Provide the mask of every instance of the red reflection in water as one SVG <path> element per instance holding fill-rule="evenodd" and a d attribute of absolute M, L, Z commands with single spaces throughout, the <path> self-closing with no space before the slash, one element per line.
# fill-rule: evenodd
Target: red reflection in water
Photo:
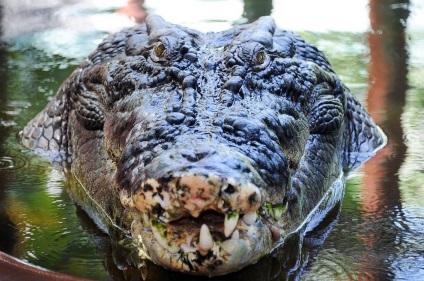
<path fill-rule="evenodd" d="M 361 239 L 364 244 L 366 251 L 360 263 L 361 269 L 358 280 L 373 280 L 392 279 L 393 274 L 390 270 L 391 263 L 385 258 L 388 252 L 396 254 L 395 240 L 397 231 L 387 231 L 396 228 L 393 224 L 395 219 L 391 216 L 401 209 L 398 172 L 406 152 L 406 147 L 403 141 L 403 130 L 401 124 L 401 117 L 405 103 L 405 95 L 407 88 L 407 56 L 404 24 L 409 14 L 409 0 L 399 1 L 370 0 L 370 14 L 371 30 L 368 34 L 368 39 L 370 51 L 368 109 L 373 118 L 382 128 L 388 137 L 388 145 L 373 158 L 364 165 L 365 174 L 361 192 L 363 197 L 362 213 L 365 220 L 364 224 L 372 227 L 365 227 Z"/>
<path fill-rule="evenodd" d="M 147 14 L 146 15 L 146 10 L 143 5 L 144 4 L 144 0 L 128 0 L 127 4 L 128 5 L 116 11 L 118 13 L 126 14 L 128 17 L 136 23 L 142 23 L 144 20 Z"/>

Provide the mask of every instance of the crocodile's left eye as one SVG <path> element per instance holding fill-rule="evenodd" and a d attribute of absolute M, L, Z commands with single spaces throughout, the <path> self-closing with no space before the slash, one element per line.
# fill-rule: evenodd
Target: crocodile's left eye
<path fill-rule="evenodd" d="M 155 45 L 154 50 L 155 54 L 158 58 L 162 58 L 165 57 L 166 53 L 166 49 L 165 45 L 161 42 L 159 42 L 159 43 Z"/>
<path fill-rule="evenodd" d="M 261 50 L 263 51 L 259 51 L 256 55 L 255 60 L 255 65 L 259 65 L 263 64 L 266 60 L 267 59 L 267 55 L 265 51 Z"/>

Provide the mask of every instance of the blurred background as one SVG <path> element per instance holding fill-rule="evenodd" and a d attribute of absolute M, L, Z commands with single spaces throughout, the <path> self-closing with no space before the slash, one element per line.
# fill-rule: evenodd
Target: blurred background
<path fill-rule="evenodd" d="M 323 51 L 340 77 L 366 106 L 373 117 L 389 138 L 388 145 L 373 158 L 349 177 L 341 210 L 330 215 L 318 229 L 299 242 L 303 247 L 276 252 L 250 269 L 219 280 L 416 280 L 424 279 L 424 0 L 323 0 L 319 1 L 257 0 L 137 0 L 55 0 L 33 1 L 0 0 L 0 250 L 33 264 L 59 272 L 101 280 L 192 280 L 151 265 L 138 272 L 114 254 L 108 238 L 97 229 L 69 197 L 62 175 L 47 162 L 22 152 L 16 136 L 26 123 L 41 110 L 54 95 L 61 83 L 77 66 L 108 34 L 142 22 L 148 13 L 160 14 L 167 21 L 204 31 L 220 31 L 242 23 L 251 22 L 264 15 L 272 15 L 280 28 L 294 30 Z"/>

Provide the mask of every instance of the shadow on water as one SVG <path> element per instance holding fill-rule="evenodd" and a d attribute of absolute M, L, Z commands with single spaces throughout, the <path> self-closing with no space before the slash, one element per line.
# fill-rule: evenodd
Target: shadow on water
<path fill-rule="evenodd" d="M 360 263 L 361 271 L 358 277 L 362 279 L 385 280 L 392 280 L 395 276 L 391 269 L 394 257 L 398 255 L 397 241 L 402 234 L 403 228 L 401 223 L 399 226 L 399 217 L 403 217 L 399 185 L 399 170 L 404 161 L 407 148 L 403 140 L 404 135 L 401 118 L 404 110 L 407 88 L 408 57 L 406 39 L 406 23 L 410 13 L 408 0 L 398 1 L 388 1 L 370 0 L 370 12 L 371 30 L 368 34 L 368 39 L 370 51 L 368 105 L 369 112 L 386 133 L 388 137 L 388 145 L 374 158 L 364 165 L 365 174 L 362 189 L 363 200 L 362 211 L 365 218 L 364 227 L 361 232 L 361 239 L 366 250 Z M 390 6 L 386 2 L 392 2 Z"/>

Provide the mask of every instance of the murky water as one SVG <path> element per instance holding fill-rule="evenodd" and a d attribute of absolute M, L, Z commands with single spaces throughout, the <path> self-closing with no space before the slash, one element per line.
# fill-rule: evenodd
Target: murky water
<path fill-rule="evenodd" d="M 236 24 L 254 20 L 259 16 L 272 14 L 281 28 L 294 29 L 318 46 L 327 56 L 341 78 L 368 106 L 369 111 L 388 136 L 389 144 L 374 158 L 349 177 L 340 212 L 334 211 L 320 226 L 304 239 L 302 249 L 292 250 L 285 248 L 262 260 L 254 266 L 219 280 L 277 280 L 290 279 L 315 280 L 424 280 L 424 34 L 424 1 L 352 1 L 348 4 L 343 1 L 278 1 L 228 0 L 146 1 L 142 7 L 139 1 L 101 1 L 44 1 L 36 4 L 24 1 L 2 0 L 0 6 L 1 27 L 0 56 L 0 250 L 29 262 L 56 271 L 101 280 L 142 280 L 190 280 L 185 276 L 169 272 L 150 264 L 141 272 L 125 266 L 125 255 L 113 256 L 110 241 L 70 199 L 61 175 L 48 163 L 23 151 L 17 141 L 16 135 L 31 118 L 43 108 L 62 82 L 76 66 L 108 33 L 135 24 L 128 18 L 141 21 L 146 11 L 161 14 L 166 20 L 203 30 L 221 30 Z"/>

